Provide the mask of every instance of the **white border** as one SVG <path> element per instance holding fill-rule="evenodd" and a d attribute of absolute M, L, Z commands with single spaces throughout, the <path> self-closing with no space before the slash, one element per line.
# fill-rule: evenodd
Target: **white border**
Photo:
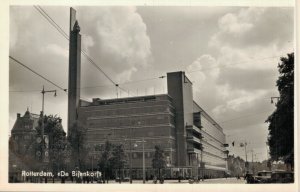
<path fill-rule="evenodd" d="M 122 5 L 151 6 L 240 6 L 260 6 L 283 7 L 294 7 L 295 1 L 291 0 L 226 0 L 228 1 L 220 0 L 201 0 L 171 0 L 146 0 L 142 1 L 134 0 L 86 0 L 87 1 L 79 0 L 51 0 L 44 1 L 40 0 L 5 0 L 0 2 L 0 64 L 1 68 L 0 73 L 0 85 L 1 91 L 0 104 L 1 108 L 0 121 L 0 191 L 87 191 L 130 191 L 130 192 L 146 190 L 147 191 L 162 191 L 166 192 L 183 191 L 243 191 L 273 191 L 298 191 L 299 172 L 298 159 L 299 150 L 297 136 L 299 136 L 298 127 L 298 97 L 299 89 L 297 88 L 299 83 L 299 70 L 297 57 L 295 57 L 296 64 L 295 69 L 295 143 L 295 169 L 295 180 L 295 184 L 275 184 L 254 185 L 232 184 L 196 184 L 192 185 L 176 184 L 152 185 L 134 184 L 124 184 L 120 185 L 116 184 L 104 185 L 96 184 L 92 185 L 80 184 L 65 184 L 65 187 L 61 184 L 8 184 L 8 175 L 8 116 L 8 78 L 9 70 L 8 66 L 9 44 L 9 5 L 32 5 L 36 4 L 43 5 L 60 5 L 64 6 L 97 5 L 111 5 L 109 6 Z M 298 21 L 296 18 L 300 18 L 300 15 L 298 11 L 299 1 L 296 1 L 297 4 L 295 11 L 295 25 L 294 26 L 296 47 L 295 48 L 295 56 L 299 52 L 296 48 L 299 44 L 298 36 L 297 32 L 299 31 Z"/>

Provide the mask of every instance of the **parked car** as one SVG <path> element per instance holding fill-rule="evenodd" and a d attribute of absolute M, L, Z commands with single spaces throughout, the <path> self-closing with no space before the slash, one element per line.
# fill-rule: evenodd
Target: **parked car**
<path fill-rule="evenodd" d="M 123 182 L 129 182 L 130 180 L 130 178 L 128 177 L 123 177 L 125 178 L 121 178 L 122 183 Z M 121 181 L 119 180 L 121 179 L 118 177 L 114 180 L 117 182 Z"/>
<path fill-rule="evenodd" d="M 252 173 L 246 173 L 244 179 L 248 182 L 246 183 L 251 183 L 249 184 L 254 183 L 254 177 Z"/>
<path fill-rule="evenodd" d="M 254 183 L 293 183 L 294 181 L 294 173 L 289 171 L 280 170 L 276 170 L 274 171 L 266 171 L 258 172 L 257 176 L 254 176 Z"/>
<path fill-rule="evenodd" d="M 270 183 L 270 181 L 272 173 L 271 171 L 261 171 L 259 172 L 258 172 L 256 176 L 253 177 L 253 183 Z"/>
<path fill-rule="evenodd" d="M 273 172 L 271 176 L 270 183 L 293 183 L 294 181 L 294 173 L 289 171 L 277 171 Z"/>

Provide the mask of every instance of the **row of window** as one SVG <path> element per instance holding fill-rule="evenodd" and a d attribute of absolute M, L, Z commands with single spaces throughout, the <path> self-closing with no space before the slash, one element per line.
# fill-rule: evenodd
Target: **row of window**
<path fill-rule="evenodd" d="M 224 152 L 217 149 L 203 142 L 202 144 L 204 148 L 204 151 L 208 152 L 221 157 L 224 158 L 225 156 Z"/>
<path fill-rule="evenodd" d="M 88 117 L 98 117 L 117 116 L 137 114 L 140 115 L 142 114 L 161 113 L 165 112 L 170 113 L 174 113 L 174 110 L 169 107 L 171 106 L 165 105 L 155 105 L 153 106 L 134 107 L 130 108 L 126 107 L 126 108 L 121 107 L 116 109 L 100 110 L 96 110 L 88 111 Z"/>
<path fill-rule="evenodd" d="M 154 115 L 137 116 L 121 117 L 115 118 L 95 119 L 89 119 L 88 122 L 88 126 L 91 127 L 114 127 L 131 126 L 135 126 L 133 127 L 140 126 L 154 125 L 161 124 L 170 124 L 175 125 L 175 122 L 174 117 L 168 114 L 156 114 Z"/>
<path fill-rule="evenodd" d="M 97 135 L 97 137 L 101 137 L 104 138 L 108 137 L 121 138 L 131 138 L 138 137 L 165 136 L 175 136 L 175 127 L 170 125 L 158 125 L 156 126 L 133 127 L 124 127 L 120 128 L 114 127 L 103 127 L 99 128 L 95 127 L 89 127 L 87 131 L 89 136 L 90 135 Z"/>
<path fill-rule="evenodd" d="M 14 140 L 23 139 L 29 140 L 31 137 L 30 135 L 15 135 L 13 136 Z"/>
<path fill-rule="evenodd" d="M 221 130 L 220 130 L 205 118 L 202 116 L 201 122 L 202 124 L 202 130 L 206 132 L 210 135 L 213 135 L 216 139 L 222 143 L 225 143 L 225 136 L 222 132 Z"/>
<path fill-rule="evenodd" d="M 226 161 L 216 157 L 212 156 L 210 156 L 204 153 L 202 157 L 202 161 L 206 163 L 204 164 L 210 165 L 222 167 L 226 167 Z"/>
<path fill-rule="evenodd" d="M 154 150 L 154 149 L 155 146 L 159 146 L 166 151 L 169 151 L 171 147 L 172 151 L 175 151 L 175 145 L 176 147 L 175 141 L 174 139 L 160 138 L 156 138 L 148 139 L 150 138 L 145 138 L 144 141 L 144 149 L 147 150 Z M 134 151 L 135 150 L 142 151 L 143 147 L 142 140 L 143 142 L 142 138 L 138 139 L 132 139 L 131 141 L 128 139 L 122 139 L 124 140 L 119 139 L 115 140 L 114 139 L 108 140 L 112 143 L 117 144 L 122 144 L 126 150 L 130 150 L 130 149 Z M 106 140 L 92 140 L 89 138 L 86 139 L 90 142 L 91 142 L 95 143 L 94 148 L 96 150 L 100 150 L 104 149 L 104 143 L 102 143 Z"/>

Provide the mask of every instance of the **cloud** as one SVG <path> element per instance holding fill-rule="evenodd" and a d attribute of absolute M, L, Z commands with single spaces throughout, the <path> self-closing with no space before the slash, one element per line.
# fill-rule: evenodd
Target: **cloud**
<path fill-rule="evenodd" d="M 253 28 L 253 24 L 245 22 L 243 22 L 239 21 L 237 17 L 233 14 L 232 13 L 228 13 L 219 20 L 219 28 L 225 33 L 233 34 L 238 35 L 240 35 L 250 30 Z"/>
<path fill-rule="evenodd" d="M 219 84 L 227 84 L 229 85 L 231 89 L 236 89 L 253 91 L 258 90 L 264 90 L 273 89 L 275 86 L 277 72 L 275 70 L 271 69 L 246 69 L 234 67 L 225 67 L 227 68 L 222 68 L 219 76 L 217 82 Z M 272 85 L 274 86 L 269 86 Z"/>
<path fill-rule="evenodd" d="M 194 80 L 199 82 L 203 82 L 208 78 L 214 79 L 215 78 L 218 76 L 219 70 L 215 67 L 217 67 L 216 59 L 210 55 L 206 54 L 204 54 L 195 60 L 192 64 L 187 67 L 187 71 L 190 72 L 197 72 L 199 73 L 189 75 L 194 79 Z M 204 70 L 205 72 L 201 72 Z M 205 71 L 206 69 L 207 71 Z M 210 70 L 207 70 L 208 69 Z"/>
<path fill-rule="evenodd" d="M 247 110 L 251 110 L 253 107 L 257 107 L 254 110 L 261 109 L 261 108 L 257 106 L 257 103 L 261 103 L 260 99 L 268 97 L 266 95 L 267 91 L 262 90 L 260 91 L 253 92 L 249 91 L 238 90 L 233 92 L 232 93 L 227 101 L 223 102 L 224 103 L 214 108 L 213 112 L 218 115 L 228 113 L 228 114 L 232 114 L 238 112 L 242 112 L 247 113 Z M 265 102 L 265 98 L 261 101 Z"/>
<path fill-rule="evenodd" d="M 278 95 L 275 84 L 278 75 L 277 66 L 280 57 L 293 50 L 292 44 L 287 41 L 293 38 L 293 21 L 291 13 L 291 9 L 279 8 L 243 8 L 226 13 L 218 19 L 218 27 L 209 40 L 209 46 L 214 53 L 201 55 L 187 67 L 188 71 L 198 71 L 187 75 L 193 80 L 194 96 L 195 100 L 217 120 L 226 120 L 238 115 L 264 111 L 266 109 L 272 111 L 269 105 L 268 98 L 273 95 Z M 247 121 L 250 126 L 256 122 Z M 245 127 L 238 127 L 242 129 Z"/>
<path fill-rule="evenodd" d="M 293 40 L 293 8 L 269 8 L 253 7 L 251 8 L 244 8 L 236 13 L 229 13 L 220 18 L 218 22 L 219 26 L 219 30 L 212 38 L 210 42 L 210 46 L 229 45 L 240 48 L 243 47 L 247 47 L 255 45 L 261 45 L 265 46 L 275 42 L 281 45 Z"/>
<path fill-rule="evenodd" d="M 87 51 L 87 53 L 89 49 L 93 47 L 95 43 L 92 37 L 87 35 L 83 34 L 81 40 L 82 38 L 82 49 L 83 51 Z"/>
<path fill-rule="evenodd" d="M 150 40 L 147 34 L 147 28 L 140 15 L 136 11 L 135 7 L 99 7 L 95 8 L 89 7 L 80 7 L 78 10 L 78 20 L 82 30 L 81 33 L 85 36 L 94 38 L 88 41 L 92 42 L 91 45 L 86 47 L 88 51 L 92 56 L 94 60 L 108 72 L 108 74 L 112 74 L 117 82 L 123 82 L 131 79 L 131 75 L 139 68 L 148 66 L 148 61 L 151 56 L 151 47 Z"/>
<path fill-rule="evenodd" d="M 192 82 L 193 84 L 194 97 L 195 101 L 199 103 L 204 109 L 208 111 L 212 111 L 212 110 L 216 104 L 217 104 L 221 101 L 220 98 L 219 91 L 220 87 L 216 85 L 216 81 L 218 78 L 220 70 L 218 67 L 219 65 L 216 60 L 212 55 L 208 54 L 203 54 L 194 61 L 187 67 L 187 71 L 186 74 Z"/>
<path fill-rule="evenodd" d="M 69 51 L 56 44 L 48 44 L 50 45 L 45 45 L 47 46 L 43 49 L 43 53 L 51 54 L 51 53 L 56 55 L 58 56 L 62 56 L 68 59 L 69 55 Z"/>

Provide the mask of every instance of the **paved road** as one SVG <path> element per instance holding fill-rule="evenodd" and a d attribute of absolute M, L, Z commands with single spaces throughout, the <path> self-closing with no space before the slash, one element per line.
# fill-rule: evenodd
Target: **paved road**
<path fill-rule="evenodd" d="M 207 179 L 198 183 L 192 183 L 195 184 L 227 184 L 225 183 L 232 184 L 245 184 L 246 182 L 245 180 L 241 179 L 237 180 L 236 178 L 226 178 L 228 179 L 223 178 L 219 178 L 217 179 Z M 166 180 L 165 179 L 164 184 L 189 184 L 189 181 L 187 180 L 181 180 L 181 182 L 178 182 L 178 180 Z M 141 184 L 144 182 L 141 180 L 133 180 L 133 183 L 131 184 Z M 113 184 L 118 185 L 119 183 L 114 180 L 110 180 L 108 184 Z M 145 183 L 148 184 L 154 184 L 152 179 Z M 71 183 L 71 181 L 70 180 L 66 180 L 65 183 Z M 55 183 L 60 183 L 60 180 L 55 180 Z M 88 183 L 91 184 L 99 184 L 101 183 L 94 182 L 92 183 Z M 129 184 L 129 182 L 123 182 L 120 184 Z M 52 183 L 52 180 L 48 180 L 48 183 Z M 80 183 L 83 184 L 88 184 L 86 183 Z"/>
<path fill-rule="evenodd" d="M 217 179 L 207 179 L 198 183 L 192 183 L 195 184 L 227 184 L 225 183 L 232 184 L 244 184 L 247 182 L 243 179 L 236 180 L 238 179 L 235 178 L 226 178 L 228 179 L 223 178 L 219 178 Z M 183 180 L 179 183 L 178 180 L 165 180 L 164 184 L 190 184 L 188 180 Z M 135 180 L 134 179 L 133 184 L 141 184 L 144 182 L 141 180 Z M 118 183 L 114 181 L 110 181 L 109 184 L 120 184 Z M 152 180 L 150 180 L 145 184 L 154 184 Z M 122 182 L 121 184 L 129 184 L 129 182 Z"/>

